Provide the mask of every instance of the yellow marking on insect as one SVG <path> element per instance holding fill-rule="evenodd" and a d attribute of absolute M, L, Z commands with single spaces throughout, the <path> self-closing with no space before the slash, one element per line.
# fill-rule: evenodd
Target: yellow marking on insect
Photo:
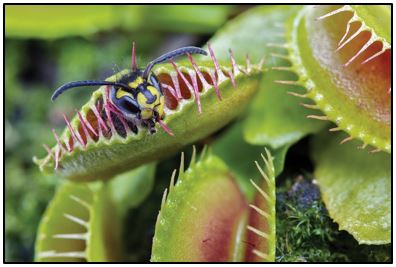
<path fill-rule="evenodd" d="M 155 105 L 157 101 L 152 102 L 154 103 L 149 104 L 147 103 L 147 99 L 144 95 L 144 94 L 140 92 L 141 93 L 138 93 L 137 97 L 137 101 L 140 106 L 144 108 L 153 108 Z"/>
<path fill-rule="evenodd" d="M 138 76 L 135 80 L 129 83 L 128 86 L 133 89 L 136 89 L 137 88 L 139 84 L 143 83 L 143 81 L 142 77 Z"/>
<path fill-rule="evenodd" d="M 160 118 L 163 118 L 165 114 L 164 113 L 164 109 L 165 101 L 164 96 L 161 96 L 159 102 L 159 106 L 156 107 L 158 113 Z"/>
<path fill-rule="evenodd" d="M 144 119 L 151 119 L 153 117 L 153 113 L 151 109 L 142 109 L 141 112 L 141 118 Z"/>
<path fill-rule="evenodd" d="M 157 97 L 157 100 L 159 96 L 158 94 L 158 90 L 154 87 L 149 85 L 148 87 L 147 85 L 147 88 L 153 96 Z"/>
<path fill-rule="evenodd" d="M 121 98 L 124 96 L 128 96 L 132 98 L 133 98 L 133 95 L 130 93 L 121 89 L 120 89 L 118 90 L 117 90 L 116 94 L 116 98 L 120 99 Z"/>

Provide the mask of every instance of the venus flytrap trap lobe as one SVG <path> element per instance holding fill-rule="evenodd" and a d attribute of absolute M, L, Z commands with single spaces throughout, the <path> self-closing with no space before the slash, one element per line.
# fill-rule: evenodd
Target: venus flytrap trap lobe
<path fill-rule="evenodd" d="M 120 227 L 117 216 L 114 212 L 114 207 L 108 195 L 107 187 L 102 183 L 93 185 L 81 184 L 66 182 L 58 190 L 54 198 L 48 207 L 41 221 L 37 235 L 35 250 L 35 261 L 41 262 L 50 261 L 64 262 L 67 261 L 77 262 L 86 261 L 115 261 L 121 259 L 120 246 Z"/>
<path fill-rule="evenodd" d="M 151 261 L 165 262 L 170 261 L 208 262 L 275 261 L 275 172 L 270 153 L 266 149 L 266 157 L 262 156 L 266 167 L 264 171 L 256 161 L 258 170 L 262 176 L 263 182 L 260 186 L 252 181 L 252 185 L 258 192 L 253 203 L 249 205 L 244 195 L 235 181 L 233 175 L 221 159 L 204 150 L 196 163 L 196 151 L 194 146 L 192 157 L 188 170 L 184 170 L 184 154 L 182 153 L 178 177 L 175 184 L 176 170 L 173 171 L 169 188 L 164 191 L 160 210 L 157 219 L 152 251 Z"/>
<path fill-rule="evenodd" d="M 294 80 L 282 80 L 277 82 L 281 84 L 301 86 L 307 90 L 304 94 L 291 92 L 292 95 L 313 100 L 315 104 L 302 104 L 306 108 L 323 111 L 324 115 L 310 115 L 306 118 L 335 122 L 336 126 L 329 131 L 345 131 L 350 135 L 342 140 L 342 144 L 356 138 L 363 142 L 359 148 L 365 148 L 368 144 L 374 147 L 371 152 L 385 151 L 389 153 L 391 149 L 390 138 L 390 48 L 389 35 L 386 31 L 387 27 L 382 28 L 376 27 L 382 23 L 390 23 L 386 7 L 376 7 L 383 17 L 381 23 L 376 22 L 371 15 L 372 11 L 360 6 L 345 6 L 335 10 L 323 11 L 323 7 L 310 7 L 302 9 L 297 15 L 286 23 L 288 43 L 275 45 L 284 49 L 288 52 L 287 58 L 291 64 L 290 66 L 275 66 L 274 70 L 290 72 L 297 74 L 298 78 Z"/>
<path fill-rule="evenodd" d="M 312 157 L 315 163 L 315 178 L 320 189 L 322 198 L 331 217 L 337 223 L 340 230 L 346 230 L 361 244 L 389 244 L 391 241 L 391 194 L 391 182 L 392 178 L 391 171 L 391 155 L 384 153 L 368 154 L 354 149 L 358 142 L 357 140 L 353 140 L 342 146 L 336 145 L 343 138 L 340 133 L 332 134 L 324 132 L 313 137 L 312 153 Z"/>
<path fill-rule="evenodd" d="M 220 128 L 239 115 L 255 92 L 262 73 L 262 64 L 254 65 L 247 59 L 246 66 L 236 64 L 231 51 L 229 65 L 219 64 L 209 44 L 208 46 L 210 61 L 194 60 L 190 54 L 188 57 L 191 68 L 187 63 L 179 65 L 171 61 L 172 68 L 167 65 L 158 66 L 154 71 L 163 90 L 164 104 L 164 119 L 156 121 L 163 130 L 150 135 L 159 128 L 156 124 L 142 125 L 126 118 L 113 102 L 111 98 L 111 87 L 103 86 L 93 93 L 91 99 L 78 111 L 76 116 L 70 121 L 65 117 L 67 127 L 60 138 L 53 129 L 57 144 L 54 148 L 50 149 L 45 145 L 48 156 L 41 160 L 35 159 L 41 170 L 48 172 L 54 171 L 73 180 L 107 179 L 113 175 L 163 156 L 207 135 Z M 105 82 L 114 83 L 131 71 L 125 70 L 108 78 Z M 132 67 L 136 64 L 135 56 L 132 56 Z M 193 108 L 195 102 L 198 108 Z"/>

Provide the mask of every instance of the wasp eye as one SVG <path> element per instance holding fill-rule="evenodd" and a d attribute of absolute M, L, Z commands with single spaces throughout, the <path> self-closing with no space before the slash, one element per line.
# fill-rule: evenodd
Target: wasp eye
<path fill-rule="evenodd" d="M 110 93 L 111 100 L 117 108 L 127 115 L 130 114 L 136 114 L 140 113 L 140 107 L 139 105 L 134 98 L 128 95 L 118 96 L 117 95 L 117 90 L 113 87 L 111 90 L 111 95 Z"/>
<path fill-rule="evenodd" d="M 130 97 L 126 96 L 125 96 L 121 98 L 119 102 L 120 107 L 130 113 L 134 113 L 135 114 L 140 112 L 140 109 L 138 105 L 135 100 Z"/>

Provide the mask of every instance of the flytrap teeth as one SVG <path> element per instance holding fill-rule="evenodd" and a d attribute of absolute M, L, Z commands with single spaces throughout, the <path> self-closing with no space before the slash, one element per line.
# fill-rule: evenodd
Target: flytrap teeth
<path fill-rule="evenodd" d="M 168 126 L 167 128 L 167 126 L 162 120 L 158 120 L 158 122 L 162 129 L 171 136 L 174 136 L 174 134 Z"/>
<path fill-rule="evenodd" d="M 265 183 L 265 190 L 259 186 L 251 179 L 250 180 L 251 183 L 257 191 L 260 197 L 264 198 L 266 204 L 267 210 L 265 210 L 254 204 L 249 204 L 249 207 L 255 211 L 259 215 L 263 217 L 262 219 L 266 222 L 267 226 L 265 229 L 259 229 L 251 225 L 247 225 L 247 230 L 253 233 L 261 239 L 268 240 L 265 242 L 269 242 L 269 240 L 274 239 L 275 233 L 274 222 L 275 224 L 275 209 L 270 207 L 275 207 L 276 198 L 275 189 L 275 169 L 273 163 L 273 159 L 274 159 L 268 149 L 265 149 L 266 155 L 261 154 L 261 157 L 264 163 L 265 169 L 261 167 L 258 161 L 255 161 L 255 164 L 262 178 Z M 269 248 L 267 253 L 257 249 L 256 245 L 261 244 L 259 243 L 255 245 L 254 244 L 251 253 L 264 260 L 269 261 L 273 261 Z"/>
<path fill-rule="evenodd" d="M 219 66 L 219 64 L 217 60 L 211 47 L 210 43 L 208 43 L 208 48 L 210 56 L 214 64 L 216 73 L 217 73 L 218 80 L 221 81 L 225 80 L 226 78 L 224 74 L 221 70 Z M 248 65 L 247 63 L 248 69 L 249 67 L 250 61 Z"/>
<path fill-rule="evenodd" d="M 53 238 L 64 239 L 81 240 L 87 241 L 86 240 L 88 239 L 88 234 L 87 232 L 85 233 L 79 233 L 61 234 L 55 234 L 52 236 Z"/>
<path fill-rule="evenodd" d="M 348 39 L 343 42 L 340 42 L 344 40 L 342 39 L 341 39 L 335 51 L 336 52 L 337 52 L 343 48 L 343 47 L 349 43 L 362 32 L 363 32 L 363 26 L 361 23 L 360 26 Z"/>
<path fill-rule="evenodd" d="M 378 148 L 370 150 L 370 153 L 377 153 L 381 152 L 381 149 Z"/>
<path fill-rule="evenodd" d="M 342 6 L 342 7 L 335 10 L 329 12 L 321 16 L 316 18 L 316 20 L 322 20 L 331 16 L 333 16 L 341 12 L 347 11 L 351 11 L 351 8 L 347 5 L 346 5 Z"/>
<path fill-rule="evenodd" d="M 292 72 L 294 71 L 292 67 L 288 66 L 287 67 L 285 66 L 275 66 L 271 68 L 272 70 L 285 71 Z"/>
<path fill-rule="evenodd" d="M 372 34 L 370 38 L 365 44 L 364 44 L 358 52 L 347 61 L 344 65 L 344 67 L 346 67 L 351 63 L 360 55 L 370 46 L 377 40 L 375 38 Z M 370 56 L 369 60 L 371 58 Z M 367 60 L 363 61 L 364 62 Z"/>
<path fill-rule="evenodd" d="M 163 83 L 161 83 L 161 87 L 168 90 L 175 99 L 178 99 L 178 96 L 176 90 L 167 84 Z"/>
<path fill-rule="evenodd" d="M 327 116 L 312 115 L 308 115 L 305 117 L 312 119 L 320 120 L 324 121 L 328 121 L 329 120 Z"/>
<path fill-rule="evenodd" d="M 47 152 L 49 156 L 50 155 L 51 158 L 55 159 L 55 157 L 52 152 L 49 146 L 45 144 L 42 145 L 43 147 Z"/>
<path fill-rule="evenodd" d="M 264 217 L 267 218 L 269 218 L 270 215 L 266 212 L 263 210 L 252 204 L 249 204 L 249 207 L 253 209 L 258 213 Z"/>
<path fill-rule="evenodd" d="M 266 61 L 265 57 L 261 58 L 261 59 L 257 65 L 259 70 L 263 70 L 264 66 L 264 65 Z"/>
<path fill-rule="evenodd" d="M 384 45 L 381 50 L 377 52 L 365 60 L 361 63 L 362 65 L 367 63 L 378 57 L 387 51 L 387 50 Z"/>
<path fill-rule="evenodd" d="M 71 125 L 69 120 L 65 114 L 63 114 L 63 117 L 66 123 L 70 133 L 73 140 L 73 144 L 76 144 L 78 141 L 84 148 L 86 144 L 83 140 L 77 130 L 76 132 Z"/>
<path fill-rule="evenodd" d="M 74 195 L 70 195 L 69 198 L 71 199 L 89 211 L 92 209 L 92 206 L 82 199 L 81 198 Z"/>
<path fill-rule="evenodd" d="M 366 148 L 368 144 L 366 143 L 364 143 L 356 148 L 361 149 L 365 149 Z"/>
<path fill-rule="evenodd" d="M 351 58 L 345 63 L 342 65 L 345 67 L 349 66 L 357 58 L 373 44 L 378 41 L 380 41 L 382 45 L 381 50 L 377 52 L 368 58 L 362 61 L 361 64 L 365 64 L 370 61 L 384 53 L 386 50 L 390 49 L 390 45 L 383 43 L 380 39 L 366 24 L 359 20 L 359 19 L 352 7 L 348 5 L 341 6 L 342 7 L 327 13 L 315 19 L 320 20 L 333 16 L 342 12 L 351 12 L 353 15 L 347 22 L 345 31 L 343 35 L 337 45 L 335 51 L 337 52 L 350 43 L 359 35 L 364 32 L 369 32 L 371 36 Z M 358 28 L 351 34 L 351 28 L 352 23 L 359 23 Z"/>
<path fill-rule="evenodd" d="M 340 140 L 340 144 L 343 144 L 352 140 L 354 139 L 352 138 L 354 137 L 350 136 L 345 138 L 341 141 Z"/>
<path fill-rule="evenodd" d="M 86 137 L 90 137 L 94 142 L 94 139 L 92 139 L 90 134 L 89 134 L 88 130 L 97 137 L 99 136 L 88 121 L 85 119 L 84 118 L 78 110 L 76 110 L 76 112 L 78 115 L 79 119 L 81 123 L 81 125 L 86 136 Z"/>
<path fill-rule="evenodd" d="M 65 148 L 66 150 L 66 145 L 62 145 L 64 144 L 60 141 L 60 139 L 55 130 L 56 129 L 52 129 L 52 132 L 59 148 L 64 152 Z M 67 150 L 69 150 L 68 148 Z"/>
<path fill-rule="evenodd" d="M 109 130 L 108 126 L 106 124 L 102 118 L 102 115 L 101 117 L 100 112 L 97 105 L 91 105 L 91 109 L 93 112 L 97 120 L 98 124 L 98 132 L 100 136 L 105 134 L 104 133 L 103 131 L 104 131 L 108 132 Z"/>
<path fill-rule="evenodd" d="M 202 109 L 199 96 L 198 83 L 197 85 L 196 75 L 191 75 L 190 73 L 190 77 L 193 82 L 193 85 L 190 84 L 190 83 L 185 76 L 180 70 L 173 60 L 172 59 L 171 63 L 174 68 L 178 74 L 182 79 L 187 86 L 190 92 L 192 91 L 194 93 L 196 104 L 197 104 L 199 113 L 202 113 Z"/>
<path fill-rule="evenodd" d="M 271 53 L 270 55 L 273 57 L 282 59 L 290 61 L 289 57 L 286 55 L 284 55 L 276 53 Z"/>
<path fill-rule="evenodd" d="M 300 103 L 300 105 L 306 108 L 317 110 L 321 109 L 317 106 L 318 105 L 312 104 Z"/>
<path fill-rule="evenodd" d="M 248 55 L 246 57 L 245 62 L 246 66 L 245 67 L 237 65 L 231 49 L 229 49 L 229 58 L 231 62 L 231 69 L 222 69 L 209 42 L 208 47 L 210 58 L 213 64 L 214 71 L 206 71 L 200 69 L 191 54 L 186 54 L 191 64 L 192 68 L 185 71 L 180 68 L 175 62 L 171 60 L 169 61 L 177 74 L 178 75 L 169 75 L 172 81 L 172 85 L 163 83 L 161 83 L 162 87 L 167 90 L 172 97 L 179 103 L 184 98 L 181 92 L 181 85 L 178 78 L 180 78 L 187 88 L 188 91 L 193 94 L 199 113 L 202 113 L 202 107 L 200 99 L 200 90 L 199 85 L 201 85 L 203 89 L 213 87 L 218 99 L 222 99 L 219 85 L 225 80 L 229 79 L 233 87 L 237 88 L 236 80 L 236 76 L 240 74 L 241 72 L 247 75 L 251 73 L 253 66 Z M 263 57 L 255 67 L 260 70 L 262 69 L 265 61 Z"/>
<path fill-rule="evenodd" d="M 235 59 L 233 53 L 231 49 L 229 49 L 229 54 L 231 62 L 232 70 L 233 71 L 229 71 L 229 75 L 232 81 L 233 86 L 236 87 L 235 80 L 235 75 L 239 74 L 239 70 L 236 64 Z"/>
<path fill-rule="evenodd" d="M 158 224 L 160 217 L 161 211 L 164 207 L 166 205 L 166 201 L 168 196 L 175 186 L 183 173 L 184 175 L 185 170 L 184 166 L 185 162 L 184 157 L 184 152 L 181 152 L 181 156 L 178 174 L 176 179 L 176 175 L 177 171 L 176 169 L 173 170 L 172 175 L 170 181 L 169 188 L 165 188 L 162 198 L 161 205 L 161 209 L 159 214 L 158 215 L 156 224 Z M 193 146 L 193 151 L 189 167 L 190 169 L 195 162 L 196 158 L 196 148 L 197 147 Z"/>
<path fill-rule="evenodd" d="M 273 82 L 280 84 L 291 85 L 295 85 L 293 86 L 299 85 L 299 81 L 283 80 L 276 80 Z M 294 95 L 296 93 L 290 92 L 289 93 Z"/>
<path fill-rule="evenodd" d="M 302 94 L 290 91 L 289 90 L 288 94 L 296 97 L 302 98 L 306 98 L 309 96 L 306 94 Z M 277 81 L 280 82 L 286 82 L 284 81 Z M 290 81 L 285 81 L 288 82 Z"/>
<path fill-rule="evenodd" d="M 137 70 L 136 56 L 135 47 L 135 42 L 133 42 L 132 45 L 132 51 L 131 64 L 132 72 Z"/>
<path fill-rule="evenodd" d="M 86 229 L 90 228 L 89 227 L 89 223 L 86 221 L 80 218 L 70 214 L 66 213 L 64 213 L 64 217 L 77 224 L 84 227 Z"/>
<path fill-rule="evenodd" d="M 338 127 L 333 127 L 335 128 L 330 128 L 329 131 L 331 132 L 342 131 L 342 129 Z"/>
<path fill-rule="evenodd" d="M 38 258 L 71 258 L 86 259 L 86 252 L 84 251 L 63 252 L 56 252 L 53 250 L 49 251 L 44 251 L 39 253 Z"/>
<path fill-rule="evenodd" d="M 269 235 L 265 232 L 257 229 L 257 228 L 254 227 L 249 225 L 248 227 L 247 225 L 247 229 L 251 231 L 259 236 L 264 238 L 267 239 L 268 239 Z"/>
<path fill-rule="evenodd" d="M 252 67 L 249 54 L 246 55 L 246 60 L 247 72 L 250 73 L 250 72 L 252 68 Z"/>

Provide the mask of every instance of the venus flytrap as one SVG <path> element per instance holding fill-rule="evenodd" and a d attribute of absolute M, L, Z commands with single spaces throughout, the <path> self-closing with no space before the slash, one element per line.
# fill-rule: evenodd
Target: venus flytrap
<path fill-rule="evenodd" d="M 148 164 L 115 177 L 111 181 L 105 182 L 99 181 L 88 183 L 76 183 L 67 181 L 60 185 L 54 197 L 48 206 L 41 220 L 36 239 L 36 255 L 35 260 L 40 262 L 51 261 L 59 262 L 68 261 L 85 261 L 89 262 L 102 261 L 120 261 L 125 260 L 122 245 L 122 225 L 128 210 L 139 205 L 145 199 L 152 189 L 154 181 L 155 164 Z"/>
<path fill-rule="evenodd" d="M 275 171 L 271 155 L 267 149 L 260 163 L 256 162 L 256 166 L 263 179 L 257 183 L 252 180 L 251 186 L 257 190 L 254 199 L 250 204 L 240 189 L 228 167 L 221 159 L 210 153 L 202 152 L 200 159 L 196 162 L 195 147 L 189 168 L 184 171 L 184 155 L 182 155 L 178 177 L 175 184 L 176 170 L 173 172 L 169 188 L 165 190 L 160 211 L 157 218 L 156 228 L 154 237 L 151 261 L 187 261 L 191 262 L 212 261 L 231 261 L 235 262 L 246 261 L 274 261 L 275 257 Z M 265 168 L 260 167 L 264 162 Z"/>
<path fill-rule="evenodd" d="M 358 138 L 362 143 L 359 147 L 364 148 L 368 145 L 372 146 L 371 152 L 384 151 L 390 153 L 391 149 L 390 132 L 390 83 L 391 79 L 390 68 L 390 10 L 384 6 L 377 6 L 373 9 L 362 6 L 344 6 L 339 8 L 329 7 L 306 7 L 287 23 L 287 41 L 284 45 L 285 50 L 289 53 L 290 66 L 274 68 L 280 71 L 294 72 L 298 79 L 277 81 L 280 83 L 300 86 L 306 89 L 305 93 L 291 93 L 296 96 L 313 100 L 314 104 L 304 104 L 306 108 L 322 111 L 324 115 L 309 115 L 308 118 L 331 121 L 337 125 L 329 131 L 344 131 L 349 135 L 340 142 L 344 143 Z"/>
<path fill-rule="evenodd" d="M 53 262 L 61 262 L 70 261 L 74 262 L 97 261 L 116 261 L 122 259 L 119 214 L 116 213 L 108 191 L 107 185 L 99 181 L 95 184 L 81 184 L 66 182 L 60 186 L 54 198 L 50 203 L 41 221 L 37 234 L 35 250 L 35 261 L 42 262 L 48 261 Z"/>
<path fill-rule="evenodd" d="M 315 176 L 321 191 L 322 197 L 330 216 L 339 225 L 339 229 L 348 231 L 361 244 L 389 244 L 391 240 L 391 157 L 388 153 L 378 153 L 372 154 L 363 152 L 355 149 L 358 140 L 354 140 L 343 145 L 337 145 L 343 138 L 341 134 L 337 134 L 321 133 L 314 138 L 312 153 L 315 164 Z"/>
<path fill-rule="evenodd" d="M 256 91 L 262 75 L 262 65 L 253 65 L 248 59 L 244 65 L 236 65 L 231 52 L 228 65 L 220 65 L 209 45 L 210 61 L 198 61 L 189 56 L 188 63 L 165 65 L 156 68 L 154 72 L 163 88 L 165 100 L 165 118 L 154 126 L 157 133 L 151 134 L 146 128 L 125 119 L 109 99 L 110 91 L 109 86 L 103 86 L 93 93 L 91 99 L 77 113 L 71 121 L 65 115 L 66 127 L 61 137 L 53 130 L 57 144 L 51 149 L 46 145 L 43 145 L 49 154 L 43 159 L 34 159 L 43 172 L 53 172 L 73 180 L 83 181 L 109 178 L 116 174 L 148 162 L 162 158 L 190 143 L 205 137 L 228 123 L 242 112 Z M 105 81 L 115 81 L 129 71 L 125 70 L 111 77 Z"/>
<path fill-rule="evenodd" d="M 211 39 L 212 46 L 207 46 L 208 58 L 188 55 L 185 60 L 156 66 L 154 70 L 163 90 L 165 116 L 149 126 L 126 119 L 111 99 L 111 89 L 108 85 L 100 87 L 71 120 L 65 116 L 66 128 L 60 136 L 53 130 L 56 143 L 55 147 L 43 146 L 49 155 L 35 161 L 43 172 L 53 172 L 74 181 L 110 180 L 117 174 L 169 156 L 187 145 L 203 139 L 221 128 L 242 114 L 244 118 L 213 143 L 214 153 L 203 153 L 197 161 L 195 147 L 189 168 L 185 170 L 183 155 L 176 184 L 176 170 L 172 176 L 170 186 L 165 192 L 156 224 L 151 257 L 151 261 L 275 261 L 275 178 L 282 170 L 288 148 L 307 134 L 316 134 L 313 156 L 315 163 L 315 174 L 330 216 L 361 243 L 372 244 L 389 244 L 389 191 L 388 154 L 382 153 L 372 155 L 356 149 L 358 139 L 362 147 L 372 146 L 371 152 L 390 151 L 390 57 L 389 10 L 383 6 L 370 7 L 349 5 L 339 7 L 258 7 L 247 12 L 229 23 Z M 36 259 L 114 260 L 108 254 L 104 244 L 96 243 L 100 256 L 90 254 L 89 235 L 80 229 L 57 233 L 65 219 L 81 226 L 105 222 L 101 215 L 105 208 L 94 204 L 95 195 L 107 201 L 107 184 L 97 181 L 97 186 L 66 184 L 62 186 L 47 212 L 40 227 Z M 63 214 L 63 208 L 69 205 L 70 196 L 75 191 L 86 191 L 87 202 L 88 212 L 73 204 L 75 211 Z M 267 149 L 263 160 L 265 168 L 256 162 L 260 180 L 255 179 L 248 165 L 261 145 L 269 145 L 274 159 Z M 317 132 L 331 122 L 337 124 L 330 131 L 345 131 L 349 136 L 339 140 L 340 135 L 324 138 Z M 115 82 L 131 71 L 125 70 L 107 79 L 108 82 Z M 369 166 L 370 178 L 360 173 L 361 166 Z M 368 210 L 376 210 L 379 218 L 372 218 L 366 214 Z M 103 232 L 97 227 L 89 228 L 89 233 Z M 128 198 L 125 192 L 116 205 Z M 338 154 L 356 159 L 349 162 Z M 263 75 L 263 63 L 270 70 Z M 342 143 L 351 142 L 340 148 L 335 142 Z M 370 190 L 370 184 L 378 185 L 375 190 Z M 58 245 L 60 239 L 68 242 Z M 367 196 L 367 202 L 359 200 Z M 352 185 L 347 191 L 345 184 Z M 250 51 L 250 58 L 245 56 Z"/>

